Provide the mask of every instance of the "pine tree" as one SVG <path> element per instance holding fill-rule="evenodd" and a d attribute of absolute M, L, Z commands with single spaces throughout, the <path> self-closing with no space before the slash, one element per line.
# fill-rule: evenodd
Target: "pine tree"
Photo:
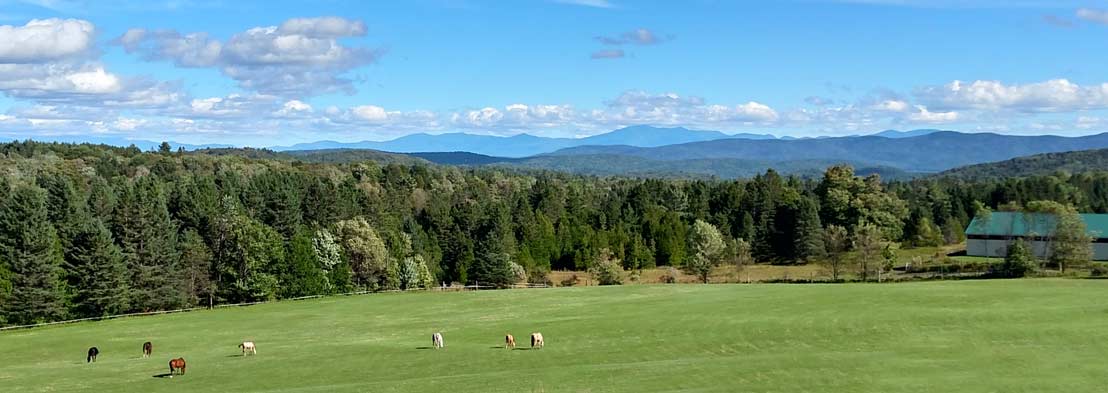
<path fill-rule="evenodd" d="M 7 322 L 18 324 L 34 323 L 59 319 L 66 315 L 60 278 L 63 260 L 62 251 L 55 230 L 48 220 L 45 192 L 37 187 L 17 186 L 0 204 L 0 263 L 5 266 L 10 278 L 10 295 L 3 299 L 0 308 Z"/>
<path fill-rule="evenodd" d="M 203 238 L 196 231 L 189 229 L 179 238 L 180 262 L 184 284 L 184 291 L 187 297 L 187 305 L 191 306 L 202 305 L 210 305 L 214 303 L 215 288 L 211 279 L 212 267 L 212 255 L 210 250 L 204 242 Z"/>
<path fill-rule="evenodd" d="M 316 295 L 327 293 L 327 280 L 314 251 L 310 232 L 301 231 L 288 242 L 285 267 L 280 274 L 281 292 L 281 297 L 294 297 Z"/>
<path fill-rule="evenodd" d="M 799 199 L 799 203 L 797 221 L 797 232 L 794 241 L 794 247 L 798 261 L 807 262 L 822 257 L 825 251 L 825 247 L 823 243 L 823 232 L 819 216 L 819 212 L 814 199 L 805 197 Z"/>
<path fill-rule="evenodd" d="M 135 311 L 167 310 L 182 306 L 187 302 L 183 283 L 178 270 L 177 227 L 172 221 L 167 208 L 167 199 L 161 185 L 150 175 L 123 187 L 122 194 L 116 208 L 114 223 L 114 232 L 123 252 L 124 259 L 130 273 L 131 309 Z"/>
<path fill-rule="evenodd" d="M 84 317 L 98 317 L 122 313 L 129 308 L 128 276 L 119 247 L 115 244 L 107 227 L 98 219 L 93 219 L 85 224 L 76 234 L 73 244 L 75 258 L 72 262 L 72 272 L 77 279 L 73 286 L 75 294 L 73 301 L 76 307 L 77 315 Z"/>

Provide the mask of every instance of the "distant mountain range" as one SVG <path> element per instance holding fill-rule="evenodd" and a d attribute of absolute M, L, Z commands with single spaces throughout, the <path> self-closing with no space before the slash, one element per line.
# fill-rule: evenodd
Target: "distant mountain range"
<path fill-rule="evenodd" d="M 633 126 L 585 138 L 547 138 L 525 135 L 502 137 L 458 133 L 434 135 L 416 134 L 384 142 L 341 143 L 324 141 L 271 149 L 227 149 L 227 145 L 195 145 L 171 143 L 174 148 L 205 149 L 206 154 L 273 155 L 312 162 L 349 162 L 370 160 L 385 163 L 431 163 L 473 166 L 493 165 L 505 167 L 554 170 L 603 176 L 616 175 L 678 177 L 746 177 L 772 168 L 786 174 L 817 175 L 827 166 L 839 163 L 851 164 L 864 173 L 878 173 L 885 177 L 900 178 L 940 172 L 964 166 L 1008 160 L 1019 157 L 1108 147 L 1108 134 L 1079 137 L 1002 135 L 989 133 L 964 133 L 937 130 L 885 131 L 866 136 L 807 138 L 779 138 L 766 134 L 726 134 L 721 132 L 644 126 Z M 950 172 L 948 176 L 1001 176 L 1029 171 L 1080 170 L 1099 166 L 1108 159 L 1108 152 L 1021 158 L 1012 162 Z M 44 141 L 99 143 L 120 146 L 134 145 L 144 150 L 156 149 L 158 142 L 102 137 L 38 138 Z"/>
<path fill-rule="evenodd" d="M 684 143 L 732 138 L 755 139 L 777 139 L 771 134 L 737 134 L 731 135 L 716 131 L 705 131 L 682 128 L 663 128 L 648 126 L 632 126 L 597 135 L 581 138 L 551 138 L 522 134 L 506 137 L 460 133 L 430 134 L 423 133 L 413 134 L 383 142 L 369 141 L 347 143 L 331 141 L 323 141 L 285 146 L 271 147 L 276 151 L 339 149 L 369 149 L 401 153 L 430 152 L 451 152 L 460 151 L 500 157 L 526 157 L 550 152 L 569 147 L 589 145 L 626 145 L 642 147 L 654 147 Z"/>
<path fill-rule="evenodd" d="M 632 156 L 657 160 L 676 161 L 706 159 L 739 159 L 778 162 L 816 159 L 860 163 L 875 166 L 887 166 L 911 172 L 937 172 L 961 166 L 1002 160 L 1034 154 L 1101 148 L 1108 148 L 1108 134 L 1079 137 L 1039 136 L 1017 136 L 986 133 L 964 133 L 941 131 L 918 136 L 895 138 L 873 136 L 788 140 L 761 140 L 727 139 L 679 144 L 650 148 L 627 146 L 582 146 L 563 149 L 549 154 L 563 157 L 609 155 Z"/>

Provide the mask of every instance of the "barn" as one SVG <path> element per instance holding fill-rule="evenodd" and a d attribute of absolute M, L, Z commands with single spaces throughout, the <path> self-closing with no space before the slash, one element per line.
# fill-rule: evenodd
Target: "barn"
<path fill-rule="evenodd" d="M 1010 212 L 993 212 L 987 223 L 975 218 L 966 229 L 967 256 L 1005 257 L 1010 242 L 1017 239 L 1025 239 L 1029 241 L 1036 256 L 1042 258 L 1047 257 L 1050 247 L 1051 235 L 1054 229 L 1055 216 L 1051 214 Z M 1093 239 L 1093 260 L 1108 261 L 1108 214 L 1080 214 L 1081 218 L 1085 222 L 1088 233 Z"/>

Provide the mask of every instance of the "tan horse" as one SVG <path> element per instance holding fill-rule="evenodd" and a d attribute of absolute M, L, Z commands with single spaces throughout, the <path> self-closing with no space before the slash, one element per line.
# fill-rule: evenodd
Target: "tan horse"
<path fill-rule="evenodd" d="M 242 351 L 242 355 L 244 356 L 248 353 L 251 353 L 252 355 L 256 355 L 256 346 L 254 342 L 250 341 L 246 341 L 238 345 Z"/>
<path fill-rule="evenodd" d="M 537 333 L 532 333 L 531 338 L 531 346 L 534 350 L 536 347 L 540 349 L 544 347 L 544 339 L 542 333 L 535 332 Z"/>
<path fill-rule="evenodd" d="M 514 336 L 508 333 L 505 337 L 505 348 L 508 349 L 514 349 L 516 346 L 516 342 Z"/>

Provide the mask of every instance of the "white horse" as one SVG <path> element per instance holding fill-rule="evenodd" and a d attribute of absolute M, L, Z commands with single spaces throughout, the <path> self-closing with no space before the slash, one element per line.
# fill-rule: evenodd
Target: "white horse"
<path fill-rule="evenodd" d="M 243 341 L 239 346 L 242 351 L 242 355 L 245 356 L 249 351 L 252 355 L 256 355 L 256 346 L 254 342 L 250 341 Z"/>
<path fill-rule="evenodd" d="M 531 348 L 543 348 L 544 344 L 544 339 L 541 333 L 535 332 L 537 333 L 532 333 L 531 338 Z"/>
<path fill-rule="evenodd" d="M 433 348 L 437 349 L 440 348 L 444 348 L 444 343 L 443 338 L 441 333 L 437 332 L 435 333 L 434 333 L 432 337 L 433 343 Z"/>

